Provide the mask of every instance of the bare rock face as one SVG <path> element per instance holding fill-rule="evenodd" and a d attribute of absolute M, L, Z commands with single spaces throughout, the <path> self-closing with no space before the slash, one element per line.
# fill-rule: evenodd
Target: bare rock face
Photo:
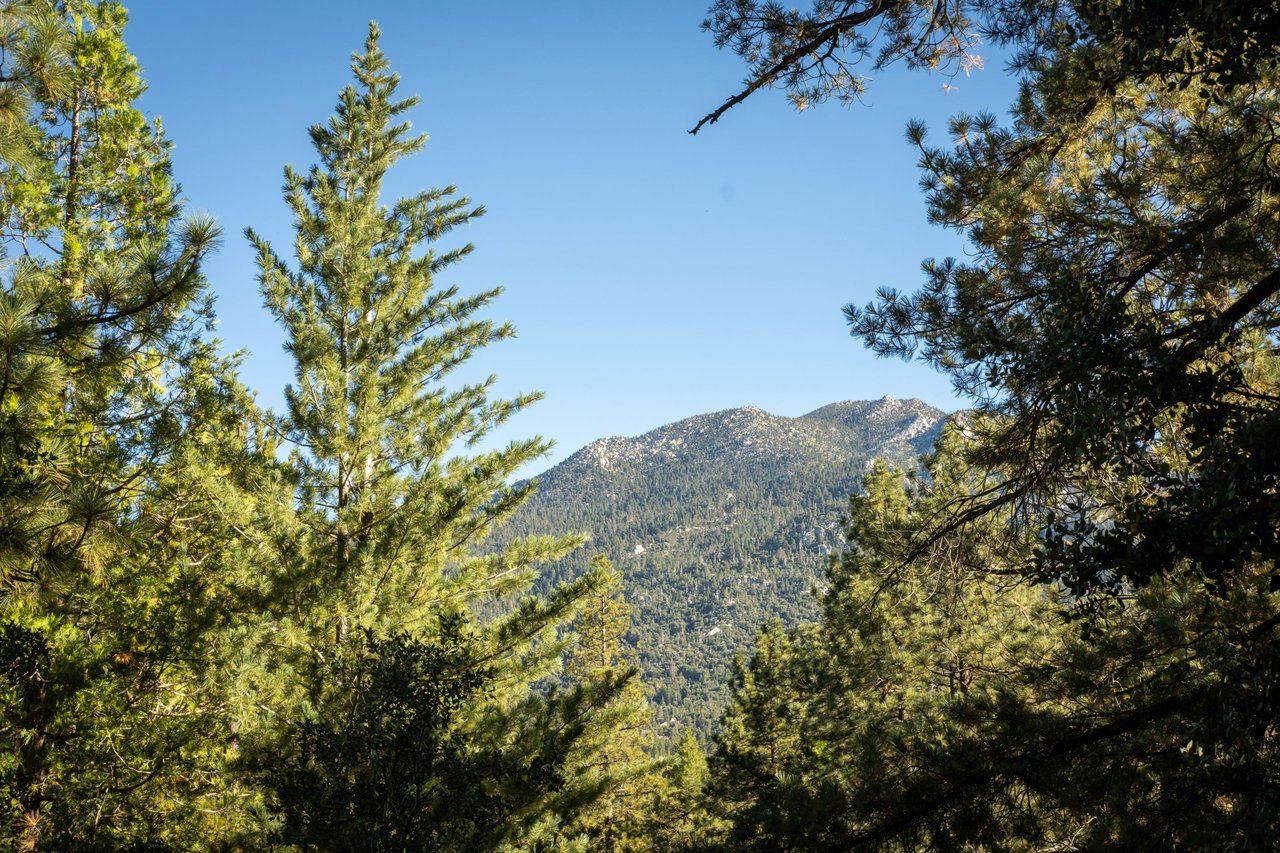
<path fill-rule="evenodd" d="M 901 401 L 887 396 L 877 401 L 849 401 L 832 404 L 797 418 L 778 417 L 751 406 L 690 417 L 634 438 L 608 437 L 589 444 L 540 477 L 543 493 L 556 489 L 558 481 L 591 476 L 591 472 L 627 474 L 628 469 L 673 463 L 700 466 L 746 460 L 769 462 L 792 462 L 801 467 L 816 460 L 831 462 L 870 457 L 883 458 L 899 466 L 913 466 L 917 456 L 929 450 L 946 414 L 916 399 Z"/>
<path fill-rule="evenodd" d="M 671 735 L 683 724 L 709 734 L 724 705 L 731 659 L 738 650 L 748 655 L 758 626 L 775 618 L 789 625 L 818 616 L 813 590 L 823 584 L 829 559 L 843 547 L 841 517 L 850 494 L 859 489 L 861 474 L 878 457 L 900 467 L 914 467 L 920 454 L 930 450 L 947 416 L 920 400 L 884 399 L 834 403 L 797 418 L 779 417 L 753 406 L 694 416 L 635 437 L 610 437 L 591 443 L 539 477 L 538 490 L 500 535 L 585 532 L 592 537 L 587 547 L 546 571 L 548 584 L 586 572 L 592 554 L 605 553 L 623 573 L 633 613 L 632 634 L 658 720 Z"/>

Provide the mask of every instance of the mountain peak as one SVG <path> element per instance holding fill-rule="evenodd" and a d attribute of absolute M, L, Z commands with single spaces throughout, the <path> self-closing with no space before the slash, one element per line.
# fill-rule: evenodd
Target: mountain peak
<path fill-rule="evenodd" d="M 555 483 L 578 478 L 634 479 L 643 472 L 664 470 L 672 466 L 705 471 L 707 476 L 719 476 L 725 466 L 744 471 L 780 468 L 789 471 L 847 466 L 859 470 L 872 457 L 882 457 L 899 466 L 912 466 L 918 456 L 930 449 L 945 414 L 917 399 L 899 400 L 887 396 L 878 400 L 851 400 L 833 403 L 796 418 L 778 416 L 751 405 L 692 416 L 657 428 L 636 437 L 605 437 L 589 444 L 540 476 L 542 494 L 556 492 Z"/>
<path fill-rule="evenodd" d="M 756 626 L 775 617 L 789 624 L 817 617 L 817 604 L 809 592 L 822 583 L 830 555 L 844 546 L 840 519 L 870 460 L 882 457 L 901 467 L 914 465 L 919 454 L 929 449 L 946 415 L 918 400 L 883 399 L 833 403 L 801 417 L 781 417 L 751 405 L 693 416 L 633 437 L 612 437 L 594 441 L 542 475 L 533 497 L 515 513 L 505 531 L 511 536 L 573 530 L 589 533 L 592 544 L 549 569 L 548 583 L 587 573 L 592 553 L 606 553 L 625 575 L 640 663 L 648 683 L 656 687 L 652 700 L 659 720 L 678 720 L 710 732 L 722 708 L 734 651 L 749 648 Z"/>

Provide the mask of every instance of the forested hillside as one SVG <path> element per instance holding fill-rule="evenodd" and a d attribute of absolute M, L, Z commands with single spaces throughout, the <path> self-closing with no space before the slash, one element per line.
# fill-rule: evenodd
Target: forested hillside
<path fill-rule="evenodd" d="M 822 584 L 829 556 L 844 545 L 840 521 L 872 460 L 882 458 L 905 467 L 931 447 L 942 425 L 943 413 L 918 401 L 885 399 L 835 403 L 798 418 L 778 417 L 750 407 L 691 417 L 635 438 L 607 438 L 592 443 L 539 477 L 537 491 L 504 529 L 513 535 L 577 530 L 591 536 L 586 547 L 549 567 L 543 582 L 556 583 L 585 573 L 593 554 L 606 554 L 620 571 L 633 612 L 632 636 L 652 699 L 658 732 L 666 742 L 690 725 L 706 740 L 727 700 L 730 665 L 736 653 L 749 653 L 757 627 L 774 619 L 789 627 L 819 615 L 814 589 Z"/>

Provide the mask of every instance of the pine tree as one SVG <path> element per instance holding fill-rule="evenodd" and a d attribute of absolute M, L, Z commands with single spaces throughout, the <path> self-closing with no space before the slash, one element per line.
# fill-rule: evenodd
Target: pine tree
<path fill-rule="evenodd" d="M 906 567 L 957 536 L 991 537 L 994 518 L 1034 543 L 1006 572 L 1030 585 L 1047 582 L 1067 593 L 1049 657 L 1011 669 L 1001 699 L 934 749 L 919 771 L 891 778 L 891 792 L 851 840 L 865 846 L 1144 848 L 1264 848 L 1272 843 L 1277 815 L 1275 731 L 1280 613 L 1277 437 L 1280 433 L 1276 355 L 1280 284 L 1277 261 L 1275 60 L 1280 44 L 1275 5 L 1250 3 L 949 2 L 944 11 L 906 0 L 857 9 L 847 3 L 817 3 L 808 16 L 760 3 L 718 3 L 711 27 L 757 66 L 749 88 L 705 121 L 772 81 L 837 97 L 857 83 L 847 68 L 871 47 L 870 29 L 883 18 L 889 38 L 881 57 L 944 62 L 957 59 L 979 27 L 1013 49 L 1022 87 L 1009 125 L 990 115 L 955 117 L 946 144 L 928 144 L 923 125 L 910 125 L 907 136 L 919 149 L 931 219 L 969 237 L 967 258 L 929 261 L 923 288 L 910 296 L 886 289 L 867 307 L 846 309 L 853 332 L 879 354 L 920 358 L 944 372 L 983 410 L 963 459 L 994 481 L 943 506 L 913 530 L 898 563 Z"/>
<path fill-rule="evenodd" d="M 492 670 L 477 663 L 478 646 L 457 618 L 444 623 L 430 643 L 401 633 L 381 640 L 366 632 L 366 653 L 334 673 L 350 684 L 320 717 L 306 720 L 297 728 L 298 744 L 269 775 L 283 821 L 282 842 L 313 850 L 487 849 L 499 843 L 507 833 L 504 824 L 511 804 L 495 793 L 492 778 L 522 776 L 528 793 L 536 791 L 543 782 L 501 750 L 476 750 L 459 731 L 458 716 L 476 696 L 491 688 Z"/>
<path fill-rule="evenodd" d="M 595 711 L 568 767 L 573 786 L 596 792 L 594 800 L 566 830 L 567 834 L 585 833 L 594 849 L 612 852 L 647 849 L 645 824 L 658 781 L 658 767 L 653 757 L 652 715 L 634 662 L 635 654 L 626 637 L 630 629 L 630 609 L 622 592 L 622 578 L 605 555 L 596 555 L 591 562 L 603 579 L 602 586 L 585 599 L 583 608 L 570 627 L 576 641 L 565 670 L 566 677 L 587 684 L 604 680 L 624 685 L 603 706 Z M 582 796 L 571 791 L 568 796 Z"/>
<path fill-rule="evenodd" d="M 867 60 L 875 72 L 895 62 L 954 77 L 983 67 L 982 45 L 991 42 L 1012 52 L 1010 66 L 1017 72 L 1035 72 L 1065 49 L 1089 55 L 1089 63 L 1076 69 L 1087 78 L 1075 95 L 1092 102 L 1115 96 L 1126 83 L 1144 80 L 1158 88 L 1187 90 L 1210 102 L 1237 86 L 1248 86 L 1280 56 L 1280 17 L 1271 4 L 1240 0 L 1204 3 L 1158 0 L 1119 3 L 1114 0 L 887 0 L 870 4 L 854 0 L 814 0 L 807 11 L 765 0 L 714 0 L 702 27 L 713 34 L 717 48 L 728 47 L 745 60 L 750 68 L 743 89 L 698 121 L 690 134 L 718 121 L 727 111 L 763 89 L 784 88 L 797 111 L 833 99 L 846 104 L 859 100 L 871 80 L 857 71 Z"/>
<path fill-rule="evenodd" d="M 846 532 L 850 545 L 830 569 L 821 623 L 784 634 L 776 627 L 761 632 L 754 658 L 737 672 L 733 705 L 727 713 L 711 764 L 714 808 L 731 822 L 726 844 L 734 849 L 857 849 L 860 844 L 875 847 L 874 833 L 920 802 L 938 800 L 940 812 L 961 812 L 957 825 L 993 833 L 979 838 L 953 836 L 947 819 L 934 820 L 925 831 L 909 823 L 884 837 L 908 847 L 951 847 L 999 840 L 1003 827 L 1026 826 L 1028 812 L 1040 815 L 1050 839 L 1072 825 L 1047 808 L 1031 785 L 1017 779 L 1007 800 L 982 790 L 955 802 L 939 790 L 972 770 L 962 749 L 951 755 L 947 748 L 1028 724 L 1035 706 L 1049 720 L 1058 699 L 1028 672 L 1064 651 L 1055 595 L 1008 578 L 1028 549 L 1027 537 L 1007 529 L 1008 516 L 939 540 L 926 552 L 911 556 L 918 530 L 958 497 L 987 489 L 995 479 L 974 475 L 963 459 L 964 442 L 955 427 L 947 428 L 917 479 L 879 464 L 865 477 L 866 493 L 853 497 Z"/>
<path fill-rule="evenodd" d="M 1088 92 L 1089 67 L 1066 50 L 1029 82 L 1014 129 L 999 128 L 991 116 L 952 122 L 968 141 L 958 149 L 929 147 L 916 127 L 935 216 L 973 235 L 971 261 L 930 263 L 924 292 L 908 297 L 887 293 L 865 309 L 849 309 L 856 332 L 884 354 L 918 351 L 978 396 L 993 414 L 969 455 L 974 464 L 1007 472 L 999 485 L 949 508 L 921 540 L 1015 505 L 1039 541 L 1021 569 L 1030 578 L 1055 582 L 1072 594 L 1074 665 L 1064 665 L 1050 690 L 1072 691 L 1074 712 L 1057 721 L 1054 731 L 1010 733 L 989 740 L 969 784 L 1019 777 L 1008 764 L 1054 774 L 1057 796 L 1091 819 L 1081 844 L 1255 845 L 1273 831 L 1276 805 L 1268 783 L 1279 765 L 1265 725 L 1277 707 L 1267 679 L 1276 671 L 1276 576 L 1280 545 L 1274 440 L 1280 427 L 1274 334 L 1280 278 L 1275 262 L 1274 158 L 1265 143 L 1277 131 L 1270 69 L 1253 85 L 1218 89 L 1215 103 L 1198 90 L 1169 90 L 1152 81 L 1129 85 L 1099 106 Z"/>
<path fill-rule="evenodd" d="M 648 835 L 653 849 L 660 851 L 692 851 L 709 849 L 713 840 L 723 834 L 724 827 L 707 810 L 707 786 L 710 778 L 707 757 L 692 730 L 685 728 L 677 741 L 674 754 L 664 768 L 662 783 L 657 788 L 653 811 L 650 817 Z"/>
<path fill-rule="evenodd" d="M 289 639 L 321 653 L 359 627 L 410 631 L 429 626 L 438 613 L 477 595 L 500 595 L 522 586 L 530 562 L 560 553 L 573 539 L 522 541 L 494 559 L 468 558 L 464 555 L 529 494 L 532 485 L 508 486 L 510 476 L 549 447 L 540 439 L 523 440 L 470 457 L 458 450 L 474 446 L 540 395 L 526 394 L 507 401 L 489 398 L 494 379 L 450 388 L 445 381 L 480 348 L 513 337 L 514 327 L 480 318 L 500 287 L 467 297 L 437 282 L 447 269 L 473 251 L 470 244 L 440 249 L 441 240 L 485 212 L 450 187 L 426 190 L 386 208 L 381 201 L 382 180 L 395 161 L 421 150 L 426 140 L 401 119 L 418 98 L 395 99 L 398 82 L 378 46 L 379 32 L 372 25 L 365 52 L 352 59 L 357 84 L 342 91 L 335 117 L 310 131 L 320 162 L 305 175 L 285 168 L 286 200 L 295 216 L 297 269 L 291 269 L 261 236 L 246 232 L 257 250 L 266 305 L 283 325 L 296 363 L 296 383 L 287 388 L 283 436 L 300 450 L 294 455 L 300 516 L 309 532 L 298 547 L 280 555 L 279 582 L 297 602 Z"/>
<path fill-rule="evenodd" d="M 0 159 L 11 168 L 31 169 L 37 163 L 36 150 L 44 139 L 34 119 L 35 105 L 49 103 L 70 80 L 66 65 L 70 46 L 70 32 L 50 1 L 9 2 L 0 12 L 0 49 L 5 57 L 4 81 L 0 88 Z"/>
<path fill-rule="evenodd" d="M 803 689 L 797 682 L 797 645 L 776 620 L 757 632 L 754 653 L 748 662 L 740 654 L 734 660 L 731 702 L 723 717 L 711 761 L 711 775 L 707 787 L 717 815 L 732 829 L 733 842 L 747 848 L 754 844 L 765 850 L 787 834 L 777 826 L 779 820 L 791 817 L 782 802 L 788 770 L 794 767 L 807 735 L 802 712 Z"/>
<path fill-rule="evenodd" d="M 516 470 L 548 449 L 538 438 L 475 454 L 469 451 L 539 396 L 491 399 L 493 380 L 450 386 L 454 371 L 480 348 L 513 337 L 513 327 L 481 318 L 500 288 L 465 297 L 438 280 L 473 247 L 444 245 L 451 232 L 484 213 L 451 187 L 427 190 L 385 207 L 380 192 L 389 167 L 425 145 L 402 118 L 418 99 L 396 97 L 398 82 L 379 46 L 379 30 L 371 23 L 364 50 L 351 60 L 355 84 L 341 91 L 335 117 L 310 131 L 320 162 L 305 174 L 285 168 L 285 197 L 295 217 L 295 269 L 250 229 L 266 304 L 283 325 L 297 368 L 279 431 L 296 449 L 287 465 L 295 493 L 267 521 L 262 540 L 271 544 L 254 597 L 264 608 L 235 677 L 254 707 L 269 713 L 243 719 L 252 732 L 246 764 L 289 816 L 291 780 L 320 769 L 299 744 L 328 742 L 361 707 L 399 707 L 396 696 L 352 696 L 360 677 L 379 690 L 401 682 L 373 677 L 365 667 L 398 638 L 429 657 L 448 629 L 466 637 L 465 665 L 478 680 L 445 715 L 427 721 L 434 742 L 454 744 L 451 762 L 483 774 L 484 805 L 470 813 L 450 795 L 451 784 L 431 762 L 418 763 L 413 789 L 428 797 L 417 810 L 462 808 L 452 842 L 465 848 L 514 849 L 551 842 L 593 797 L 565 798 L 566 769 L 594 715 L 612 703 L 626 680 L 611 674 L 563 689 L 532 690 L 560 667 L 565 643 L 555 635 L 605 578 L 595 571 L 540 598 L 525 598 L 534 563 L 560 555 L 582 540 L 576 536 L 522 538 L 491 554 L 481 551 L 484 538 L 528 496 L 533 484 L 509 485 Z M 332 780 L 379 765 L 379 746 L 392 736 L 372 725 L 367 743 L 348 745 L 349 769 L 329 767 L 320 775 Z M 387 844 L 418 826 L 412 814 L 401 810 Z M 295 811 L 285 832 L 304 832 Z M 415 652 L 406 656 L 406 674 L 414 671 Z"/>
<path fill-rule="evenodd" d="M 113 3 L 69 2 L 56 8 L 39 2 L 8 7 L 6 43 L 20 48 L 5 58 L 7 108 L 23 109 L 12 88 L 18 84 L 31 110 L 28 127 L 4 144 L 9 167 L 0 172 L 0 213 L 6 224 L 6 251 L 14 256 L 0 299 L 0 712 L 9 748 L 0 760 L 5 801 L 4 840 L 24 849 L 108 848 L 142 838 L 188 845 L 200 837 L 196 798 L 208 792 L 217 764 L 215 700 L 203 675 L 210 604 L 197 595 L 204 558 L 191 516 L 160 507 L 169 462 L 188 450 L 187 438 L 208 428 L 229 385 L 228 368 L 200 336 L 209 308 L 202 298 L 201 263 L 217 242 L 217 225 L 204 218 L 181 219 L 163 135 L 132 106 L 144 89 L 136 62 L 123 46 L 124 9 Z M 16 139 L 26 150 L 13 156 L 8 144 Z"/>

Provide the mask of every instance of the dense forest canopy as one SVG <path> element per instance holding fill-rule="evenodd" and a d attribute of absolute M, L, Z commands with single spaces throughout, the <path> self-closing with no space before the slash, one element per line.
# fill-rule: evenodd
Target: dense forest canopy
<path fill-rule="evenodd" d="M 1096 0 L 819 0 L 806 12 L 751 0 L 716 1 L 705 27 L 749 64 L 747 82 L 693 128 L 698 131 L 764 88 L 784 87 L 800 109 L 861 94 L 860 62 L 952 72 L 977 62 L 982 38 L 1009 49 L 1021 89 L 1010 118 L 955 116 L 942 142 L 912 124 L 930 218 L 967 236 L 967 256 L 926 261 L 922 287 L 845 309 L 852 334 L 880 355 L 920 359 L 948 375 L 974 408 L 952 421 L 919 466 L 873 465 L 847 509 L 844 549 L 828 565 L 816 624 L 765 627 L 733 668 L 730 705 L 709 756 L 686 731 L 660 760 L 629 634 L 626 580 L 603 558 L 562 583 L 533 586 L 540 566 L 581 544 L 574 529 L 495 535 L 537 486 L 513 475 L 547 446 L 536 437 L 488 450 L 482 439 L 538 399 L 457 377 L 478 350 L 509 341 L 514 327 L 484 319 L 500 288 L 463 293 L 442 278 L 473 251 L 458 231 L 485 210 L 450 186 L 384 199 L 387 170 L 423 146 L 372 23 L 331 118 L 309 128 L 315 165 L 285 171 L 284 194 L 295 228 L 291 255 L 251 230 L 263 301 L 284 330 L 295 369 L 283 413 L 263 410 L 212 339 L 204 267 L 224 238 L 213 219 L 185 211 L 160 125 L 136 109 L 144 81 L 122 38 L 127 13 L 113 2 L 28 0 L 0 6 L 0 215 L 5 255 L 0 320 L 0 839 L 14 850 L 544 850 L 1270 849 L 1280 827 L 1276 718 L 1280 691 L 1280 410 L 1277 162 L 1279 17 L 1273 4 Z"/>

